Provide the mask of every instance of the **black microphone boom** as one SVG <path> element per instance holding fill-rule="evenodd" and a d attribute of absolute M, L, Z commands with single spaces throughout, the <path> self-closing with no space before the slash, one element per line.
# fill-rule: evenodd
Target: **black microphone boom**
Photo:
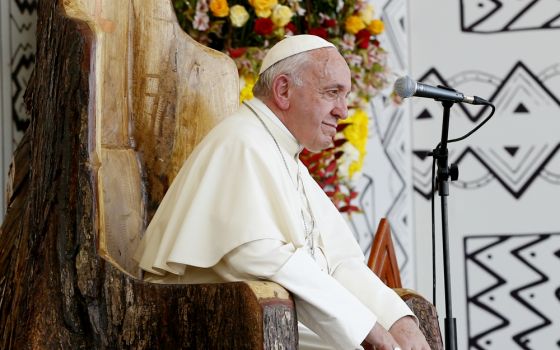
<path fill-rule="evenodd" d="M 472 104 L 477 105 L 487 105 L 491 103 L 477 96 L 468 96 L 453 89 L 441 86 L 437 87 L 431 86 L 423 83 L 417 82 L 407 76 L 401 77 L 395 82 L 395 91 L 401 98 L 407 98 L 412 96 L 432 98 L 439 101 L 446 101 Z"/>

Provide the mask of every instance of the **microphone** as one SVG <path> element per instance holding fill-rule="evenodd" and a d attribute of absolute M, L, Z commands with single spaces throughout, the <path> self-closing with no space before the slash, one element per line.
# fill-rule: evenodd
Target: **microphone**
<path fill-rule="evenodd" d="M 412 96 L 432 98 L 438 101 L 446 101 L 463 103 L 467 103 L 475 105 L 488 105 L 491 103 L 477 96 L 468 96 L 453 89 L 442 86 L 435 87 L 415 81 L 408 76 L 398 78 L 394 86 L 395 91 L 401 98 L 407 98 Z"/>

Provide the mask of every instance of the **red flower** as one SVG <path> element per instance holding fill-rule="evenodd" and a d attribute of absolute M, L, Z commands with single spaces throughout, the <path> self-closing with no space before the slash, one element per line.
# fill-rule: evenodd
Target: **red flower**
<path fill-rule="evenodd" d="M 362 48 L 363 49 L 367 49 L 369 45 L 369 41 L 371 36 L 371 34 L 367 29 L 363 29 L 356 33 L 356 40 L 358 47 Z"/>
<path fill-rule="evenodd" d="M 290 22 L 285 26 L 285 30 L 288 31 L 289 31 L 294 34 L 297 34 L 297 28 L 295 24 L 291 22 Z"/>
<path fill-rule="evenodd" d="M 320 37 L 324 39 L 327 39 L 328 37 L 328 33 L 326 29 L 321 27 L 317 27 L 319 28 L 313 28 L 309 29 L 308 34 L 315 35 Z"/>
<path fill-rule="evenodd" d="M 265 36 L 271 34 L 274 28 L 274 24 L 270 18 L 256 18 L 254 26 L 254 30 L 257 34 Z"/>
<path fill-rule="evenodd" d="M 336 20 L 334 19 L 325 19 L 322 24 L 324 28 L 332 28 L 336 26 Z"/>
<path fill-rule="evenodd" d="M 239 48 L 228 48 L 228 50 L 230 57 L 235 58 L 237 58 L 243 55 L 247 50 L 247 48 L 246 47 L 243 47 Z"/>

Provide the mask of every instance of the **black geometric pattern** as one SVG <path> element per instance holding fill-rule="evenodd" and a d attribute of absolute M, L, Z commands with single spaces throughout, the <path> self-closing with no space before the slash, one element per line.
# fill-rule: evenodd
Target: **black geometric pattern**
<path fill-rule="evenodd" d="M 418 79 L 431 85 L 442 85 L 451 86 L 467 93 L 466 89 L 481 92 L 476 94 L 488 98 L 496 105 L 496 114 L 491 121 L 470 138 L 457 143 L 450 144 L 450 162 L 459 164 L 460 174 L 459 179 L 451 185 L 465 189 L 477 189 L 496 181 L 516 199 L 520 199 L 538 178 L 555 185 L 560 184 L 560 170 L 557 164 L 560 160 L 560 135 L 557 131 L 560 120 L 560 102 L 557 96 L 560 91 L 554 92 L 546 86 L 546 81 L 560 75 L 557 64 L 537 76 L 523 62 L 517 62 L 503 79 L 481 72 L 467 71 L 445 80 L 436 69 L 431 69 Z M 426 199 L 430 198 L 432 158 L 426 156 L 426 152 L 434 147 L 438 140 L 418 140 L 413 148 L 413 177 L 414 189 Z M 460 136 L 470 130 L 488 114 L 489 109 L 459 104 L 453 106 L 450 124 L 450 137 Z M 442 109 L 440 104 L 428 99 L 419 99 L 414 103 L 418 107 L 414 115 L 414 125 L 417 130 L 428 127 L 433 130 L 440 128 Z M 527 137 L 529 131 L 540 137 Z M 463 176 L 462 168 L 468 170 Z"/>
<path fill-rule="evenodd" d="M 468 341 L 469 349 L 558 349 L 560 345 L 560 333 L 557 326 L 560 322 L 560 273 L 560 233 L 537 234 L 513 234 L 465 236 L 464 241 Z"/>
<path fill-rule="evenodd" d="M 460 6 L 461 28 L 463 32 L 484 33 L 492 33 L 514 31 L 553 29 L 560 28 L 560 9 L 557 4 L 551 5 L 551 1 L 543 0 L 519 0 L 513 1 L 509 0 L 460 0 Z M 550 9 L 556 7 L 556 11 L 550 12 Z"/>
<path fill-rule="evenodd" d="M 18 140 L 29 124 L 29 117 L 23 101 L 23 96 L 35 62 L 35 33 L 37 4 L 37 0 L 15 0 L 10 3 L 10 56 L 12 96 L 12 117 L 14 128 L 14 140 Z"/>
<path fill-rule="evenodd" d="M 405 0 L 393 0 L 387 2 L 383 8 L 382 19 L 385 23 L 386 27 L 384 36 L 388 39 L 383 42 L 384 46 L 390 53 L 391 66 L 393 70 L 400 71 L 406 71 L 408 67 L 407 49 L 407 28 L 405 27 L 406 21 L 407 9 Z"/>
<path fill-rule="evenodd" d="M 30 14 L 34 14 L 37 9 L 38 0 L 14 0 L 14 3 L 17 7 L 20 13 L 28 12 Z M 13 8 L 12 11 L 14 11 Z"/>
<path fill-rule="evenodd" d="M 414 286 L 414 274 L 411 258 L 413 254 L 413 230 L 412 211 L 411 158 L 410 123 L 407 109 L 395 106 L 388 97 L 392 90 L 390 87 L 371 103 L 369 138 L 363 172 L 355 184 L 355 189 L 360 193 L 359 204 L 364 213 L 351 215 L 348 220 L 363 251 L 368 255 L 378 223 L 382 217 L 388 218 L 391 227 L 403 285 L 410 287 Z M 389 0 L 384 3 L 383 9 L 379 11 L 385 24 L 385 32 L 380 38 L 382 45 L 389 52 L 388 63 L 394 73 L 403 72 L 408 69 L 407 21 L 407 0 Z"/>

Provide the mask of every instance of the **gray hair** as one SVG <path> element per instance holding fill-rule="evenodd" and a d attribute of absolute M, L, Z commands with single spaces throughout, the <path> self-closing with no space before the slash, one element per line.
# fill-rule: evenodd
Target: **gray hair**
<path fill-rule="evenodd" d="M 307 51 L 288 57 L 276 63 L 264 71 L 259 77 L 253 88 L 253 93 L 255 97 L 270 97 L 272 90 L 272 84 L 274 79 L 281 74 L 289 75 L 292 79 L 295 85 L 302 86 L 303 82 L 301 76 L 308 63 L 312 62 L 310 53 L 312 51 Z"/>

